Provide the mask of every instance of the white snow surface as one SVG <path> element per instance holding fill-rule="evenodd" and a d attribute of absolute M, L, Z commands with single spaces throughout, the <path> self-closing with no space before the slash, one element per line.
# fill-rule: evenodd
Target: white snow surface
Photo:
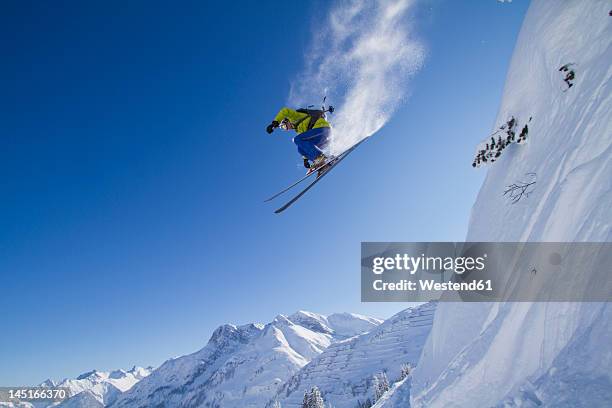
<path fill-rule="evenodd" d="M 612 81 L 612 18 L 608 16 L 610 1 L 552 0 L 533 0 L 527 13 L 513 55 L 498 116 L 493 130 L 513 115 L 517 118 L 519 130 L 531 115 L 528 144 L 509 146 L 500 159 L 488 168 L 488 173 L 472 211 L 467 241 L 495 241 L 610 242 L 612 237 Z M 440 303 L 431 333 L 410 384 L 412 407 L 589 407 L 612 406 L 612 305 L 604 303 Z M 504 187 L 524 177 L 526 173 L 537 173 L 535 191 L 513 206 L 502 195 Z M 518 286 L 544 292 L 556 283 L 554 277 L 542 282 L 528 282 L 529 274 L 517 275 L 510 277 Z M 560 65 L 575 62 L 576 84 L 564 94 Z M 579 293 L 589 290 L 587 279 L 576 270 L 574 275 L 564 276 Z"/>
<path fill-rule="evenodd" d="M 300 311 L 288 317 L 281 314 L 267 325 L 251 324 L 242 326 L 224 325 L 216 330 L 206 346 L 198 352 L 167 361 L 150 375 L 118 398 L 110 407 L 228 407 L 261 408 L 274 396 L 283 383 L 334 343 L 346 339 L 347 335 L 371 330 L 380 324 L 380 320 L 358 315 L 348 314 L 325 316 L 310 312 Z"/>
<path fill-rule="evenodd" d="M 404 310 L 385 321 L 373 330 L 347 340 L 334 343 L 286 382 L 279 390 L 278 394 L 268 403 L 269 408 L 275 400 L 280 402 L 283 408 L 301 407 L 305 391 L 315 386 L 319 388 L 326 403 L 336 408 L 355 408 L 359 402 L 374 398 L 372 383 L 374 375 L 385 371 L 390 382 L 395 382 L 399 377 L 402 363 L 408 363 L 414 366 L 418 363 L 422 348 L 430 332 L 436 305 L 435 303 L 427 303 L 417 307 Z M 401 390 L 394 400 L 399 400 Z"/>

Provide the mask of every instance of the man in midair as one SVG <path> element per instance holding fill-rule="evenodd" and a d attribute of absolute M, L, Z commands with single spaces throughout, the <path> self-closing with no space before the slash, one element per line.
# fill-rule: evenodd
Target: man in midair
<path fill-rule="evenodd" d="M 302 156 L 304 164 L 309 173 L 320 169 L 322 165 L 326 162 L 327 158 L 323 153 L 323 149 L 330 138 L 331 130 L 330 125 L 325 118 L 325 112 L 322 110 L 311 110 L 303 109 L 295 110 L 285 107 L 278 112 L 273 121 L 267 127 L 266 131 L 270 134 L 278 127 L 286 131 L 295 130 L 297 134 L 292 141 L 297 145 L 298 151 Z"/>

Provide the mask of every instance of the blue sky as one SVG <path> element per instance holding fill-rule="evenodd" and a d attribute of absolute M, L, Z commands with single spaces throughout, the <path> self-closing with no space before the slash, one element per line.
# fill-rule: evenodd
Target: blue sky
<path fill-rule="evenodd" d="M 509 60 L 527 5 L 523 0 L 504 5 L 492 0 L 485 2 L 424 1 L 419 5 L 415 31 L 427 49 L 426 63 L 410 84 L 411 92 L 389 123 L 291 209 L 279 216 L 261 200 L 301 175 L 300 160 L 288 134 L 267 135 L 264 128 L 288 98 L 290 82 L 303 68 L 313 29 L 329 7 L 329 2 L 246 2 L 230 7 L 224 2 L 184 2 L 179 5 L 159 2 L 51 3 L 8 2 L 0 18 L 2 108 L 0 112 L 0 278 L 1 288 L 0 385 L 18 385 L 73 376 L 88 370 L 159 364 L 168 358 L 200 349 L 218 324 L 271 320 L 277 314 L 304 309 L 322 313 L 347 310 L 386 318 L 407 305 L 360 303 L 359 253 L 361 241 L 451 241 L 464 239 L 471 209 L 485 170 L 474 171 L 470 165 L 474 147 L 493 126 Z"/>

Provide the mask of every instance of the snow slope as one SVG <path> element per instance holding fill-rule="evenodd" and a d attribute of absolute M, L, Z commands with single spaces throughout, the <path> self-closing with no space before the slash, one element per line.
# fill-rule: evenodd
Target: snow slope
<path fill-rule="evenodd" d="M 610 1 L 579 1 L 534 0 L 530 6 L 514 51 L 495 128 L 513 115 L 519 120 L 519 130 L 531 115 L 528 144 L 509 146 L 500 159 L 488 168 L 488 174 L 473 207 L 467 241 L 515 241 L 608 242 L 612 240 L 612 81 L 612 18 L 608 16 Z M 612 305 L 603 303 L 525 303 L 473 304 L 441 303 L 419 365 L 414 372 L 411 384 L 411 405 L 416 407 L 533 406 L 612 406 Z M 525 173 L 537 173 L 535 192 L 512 206 L 502 195 L 504 187 L 524 177 Z M 576 84 L 566 93 L 562 92 L 562 76 L 557 68 L 568 62 L 575 62 Z M 516 275 L 512 277 L 518 285 L 542 291 L 556 283 L 552 280 L 530 283 L 530 274 Z M 566 277 L 578 292 L 588 290 L 579 274 Z"/>
<path fill-rule="evenodd" d="M 277 391 L 284 381 L 296 373 L 314 357 L 320 354 L 334 342 L 345 338 L 348 333 L 359 332 L 374 329 L 381 321 L 358 315 L 342 315 L 336 328 L 336 318 L 303 311 L 288 317 L 280 315 L 267 325 L 253 324 L 243 326 L 225 325 L 218 328 L 204 348 L 195 353 L 167 361 L 148 377 L 120 396 L 111 407 L 246 407 L 262 407 Z"/>
<path fill-rule="evenodd" d="M 268 407 L 275 401 L 279 401 L 283 408 L 301 407 L 304 392 L 315 386 L 319 388 L 326 403 L 331 404 L 336 408 L 355 408 L 358 402 L 373 398 L 372 380 L 374 375 L 385 371 L 390 381 L 394 381 L 400 376 L 401 363 L 417 364 L 424 343 L 430 331 L 436 306 L 435 303 L 428 303 L 418 307 L 405 310 L 390 318 L 371 331 L 341 342 L 334 343 L 284 384 L 275 397 L 269 402 Z"/>

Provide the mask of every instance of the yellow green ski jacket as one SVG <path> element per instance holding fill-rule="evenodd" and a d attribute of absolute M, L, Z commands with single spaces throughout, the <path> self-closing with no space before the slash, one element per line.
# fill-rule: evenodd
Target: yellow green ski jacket
<path fill-rule="evenodd" d="M 311 118 L 305 113 L 298 112 L 295 110 L 285 107 L 279 111 L 274 120 L 280 123 L 283 119 L 287 118 L 294 126 L 295 129 L 298 134 L 302 133 L 308 130 L 308 126 L 310 122 Z M 313 127 L 314 128 L 331 127 L 329 123 L 323 118 L 319 118 L 315 123 Z"/>

